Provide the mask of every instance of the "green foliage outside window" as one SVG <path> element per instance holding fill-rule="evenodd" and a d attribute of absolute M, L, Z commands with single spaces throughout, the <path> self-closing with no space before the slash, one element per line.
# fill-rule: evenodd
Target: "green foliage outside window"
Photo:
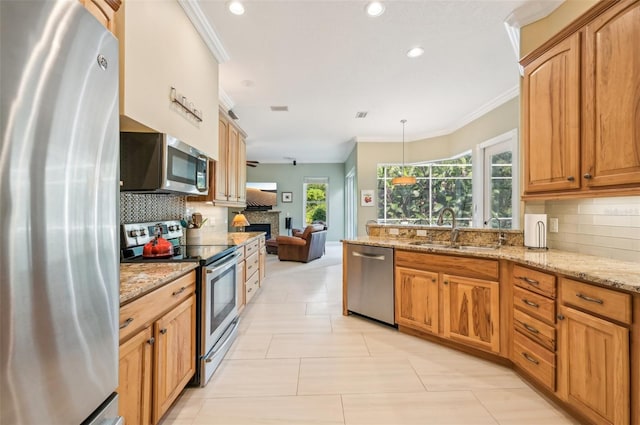
<path fill-rule="evenodd" d="M 306 184 L 306 198 L 305 209 L 306 207 L 305 216 L 306 224 L 310 224 L 314 221 L 320 221 L 327 222 L 327 198 L 328 184 L 313 184 Z"/>
<path fill-rule="evenodd" d="M 472 218 L 472 174 L 471 153 L 457 158 L 420 165 L 404 166 L 404 174 L 416 176 L 417 181 L 415 185 L 403 186 L 393 186 L 391 182 L 392 178 L 403 174 L 402 166 L 394 165 L 379 166 L 377 171 L 378 175 L 378 218 L 388 222 L 407 221 L 414 224 L 435 225 L 440 210 L 445 207 L 452 207 L 456 212 L 456 219 L 460 226 L 470 226 Z"/>

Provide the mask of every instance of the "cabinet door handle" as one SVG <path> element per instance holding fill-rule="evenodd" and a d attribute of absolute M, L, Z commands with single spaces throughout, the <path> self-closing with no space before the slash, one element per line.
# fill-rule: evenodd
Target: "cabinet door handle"
<path fill-rule="evenodd" d="M 589 173 L 585 173 L 583 176 L 584 178 L 588 180 L 592 178 L 592 175 Z"/>
<path fill-rule="evenodd" d="M 180 294 L 186 290 L 186 287 L 181 287 L 178 291 L 174 291 L 172 294 L 172 296 L 176 296 Z"/>
<path fill-rule="evenodd" d="M 558 314 L 557 316 L 558 320 L 564 320 L 565 318 L 566 317 L 562 314 Z"/>
<path fill-rule="evenodd" d="M 522 302 L 525 303 L 525 304 L 535 308 L 539 308 L 539 304 L 536 303 L 528 300 L 529 299 L 522 299 Z"/>
<path fill-rule="evenodd" d="M 539 361 L 529 355 L 525 352 L 523 352 L 521 353 L 524 358 L 530 362 L 535 364 L 538 365 L 539 363 Z"/>
<path fill-rule="evenodd" d="M 165 328 L 159 330 L 160 334 L 164 334 L 163 335 L 167 333 L 167 329 Z"/>
<path fill-rule="evenodd" d="M 532 333 L 537 334 L 540 332 L 535 328 L 525 323 L 523 323 L 523 325 L 525 328 L 527 330 Z"/>
<path fill-rule="evenodd" d="M 516 278 L 521 280 L 525 282 L 535 286 L 539 286 L 539 282 L 536 280 L 523 276 L 517 276 Z"/>
<path fill-rule="evenodd" d="M 123 329 L 130 325 L 134 320 L 134 318 L 128 318 L 121 325 L 120 323 L 119 329 Z"/>
<path fill-rule="evenodd" d="M 448 285 L 449 283 L 449 281 L 444 281 L 444 285 Z"/>
<path fill-rule="evenodd" d="M 586 301 L 595 303 L 600 304 L 604 304 L 604 302 L 602 299 L 594 298 L 588 296 L 581 293 L 577 293 L 576 296 Z"/>
<path fill-rule="evenodd" d="M 436 279 L 434 278 L 432 278 L 432 282 L 435 283 L 436 281 Z"/>
<path fill-rule="evenodd" d="M 251 292 L 253 288 L 252 287 L 248 288 L 248 291 L 246 292 L 250 293 Z"/>
<path fill-rule="evenodd" d="M 568 176 L 567 180 L 572 182 L 575 181 L 575 177 L 573 176 Z"/>
<path fill-rule="evenodd" d="M 150 345 L 153 345 L 155 343 L 155 339 L 156 338 L 152 337 L 148 340 L 147 339 L 147 343 Z"/>

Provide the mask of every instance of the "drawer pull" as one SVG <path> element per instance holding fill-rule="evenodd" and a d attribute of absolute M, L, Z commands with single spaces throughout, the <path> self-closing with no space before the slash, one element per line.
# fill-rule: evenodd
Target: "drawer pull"
<path fill-rule="evenodd" d="M 525 352 L 523 352 L 521 353 L 524 358 L 530 362 L 535 364 L 538 365 L 539 363 L 539 361 L 529 355 Z"/>
<path fill-rule="evenodd" d="M 159 333 L 163 335 L 167 333 L 167 329 L 165 328 L 161 329 L 160 330 L 159 332 L 161 332 Z"/>
<path fill-rule="evenodd" d="M 602 299 L 594 298 L 588 296 L 581 293 L 577 293 L 576 296 L 586 301 L 595 303 L 600 304 L 604 304 L 604 302 Z"/>
<path fill-rule="evenodd" d="M 523 323 L 523 325 L 525 328 L 527 330 L 532 333 L 537 334 L 540 332 L 535 328 L 525 323 Z"/>
<path fill-rule="evenodd" d="M 535 286 L 539 286 L 539 282 L 536 280 L 523 276 L 517 276 L 516 278 L 521 280 L 527 283 Z"/>
<path fill-rule="evenodd" d="M 522 302 L 525 303 L 525 304 L 535 308 L 539 308 L 539 304 L 536 303 L 528 300 L 529 299 L 522 299 Z"/>
<path fill-rule="evenodd" d="M 575 181 L 575 177 L 573 176 L 569 176 L 568 175 L 567 180 L 572 182 Z"/>
<path fill-rule="evenodd" d="M 123 329 L 130 325 L 134 320 L 134 318 L 128 318 L 121 325 L 120 323 L 119 329 Z"/>
<path fill-rule="evenodd" d="M 152 337 L 148 340 L 147 339 L 147 343 L 150 345 L 153 345 L 155 343 L 155 339 L 156 338 Z"/>
<path fill-rule="evenodd" d="M 172 294 L 172 296 L 176 296 L 180 294 L 186 290 L 186 287 L 181 287 L 178 291 L 174 291 Z"/>
<path fill-rule="evenodd" d="M 253 288 L 252 287 L 248 288 L 248 291 L 246 292 L 250 293 L 251 292 Z"/>

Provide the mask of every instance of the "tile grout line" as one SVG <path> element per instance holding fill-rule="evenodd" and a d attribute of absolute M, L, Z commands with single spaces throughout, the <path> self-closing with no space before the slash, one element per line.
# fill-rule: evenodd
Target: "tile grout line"
<path fill-rule="evenodd" d="M 299 362 L 298 373 L 296 387 L 296 396 L 299 396 L 299 392 L 300 376 L 301 368 L 302 358 L 298 358 Z"/>
<path fill-rule="evenodd" d="M 343 423 L 346 425 L 346 416 L 344 408 L 344 405 L 343 394 L 340 394 L 340 399 L 342 411 L 343 417 Z"/>
<path fill-rule="evenodd" d="M 475 392 L 475 390 L 471 389 L 470 391 L 475 399 L 477 400 L 482 407 L 486 410 L 496 423 L 498 425 L 500 425 L 500 421 L 496 418 L 489 408 L 478 398 Z"/>

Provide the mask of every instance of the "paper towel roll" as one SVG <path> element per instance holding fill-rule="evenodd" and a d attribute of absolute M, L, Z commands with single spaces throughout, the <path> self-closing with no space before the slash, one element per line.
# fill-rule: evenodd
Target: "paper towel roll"
<path fill-rule="evenodd" d="M 547 248 L 547 214 L 525 214 L 524 221 L 524 242 L 525 246 L 535 248 Z"/>

